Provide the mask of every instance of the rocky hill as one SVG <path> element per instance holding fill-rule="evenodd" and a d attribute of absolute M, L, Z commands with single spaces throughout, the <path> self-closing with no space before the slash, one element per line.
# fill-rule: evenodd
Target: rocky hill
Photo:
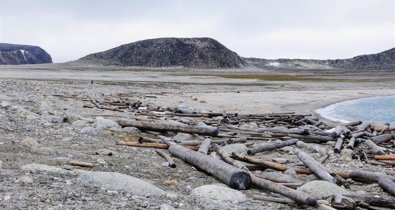
<path fill-rule="evenodd" d="M 18 64 L 33 64 L 52 63 L 52 59 L 50 55 L 44 50 L 41 48 L 37 46 L 23 45 L 0 43 L 0 65 L 3 64 L 17 65 Z"/>
<path fill-rule="evenodd" d="M 100 63 L 106 65 L 134 66 L 151 67 L 174 67 L 178 66 L 194 68 L 237 68 L 245 65 L 245 61 L 234 52 L 233 52 L 217 41 L 210 38 L 159 38 L 140 41 L 124 45 L 102 52 L 91 54 L 78 60 L 78 62 L 91 63 Z"/>
<path fill-rule="evenodd" d="M 246 62 L 250 66 L 254 66 L 259 68 L 272 69 L 395 69 L 395 48 L 376 54 L 362 55 L 347 59 L 320 60 L 306 59 L 271 59 L 249 58 L 244 58 Z"/>

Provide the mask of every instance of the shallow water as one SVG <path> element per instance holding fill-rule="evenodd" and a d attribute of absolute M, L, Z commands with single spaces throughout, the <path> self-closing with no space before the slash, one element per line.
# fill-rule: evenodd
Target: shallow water
<path fill-rule="evenodd" d="M 376 122 L 395 124 L 395 96 L 381 96 L 377 97 L 365 98 L 359 99 L 346 101 L 330 105 L 326 107 L 316 110 L 317 113 L 326 118 L 331 120 L 343 122 L 347 122 L 355 120 L 360 120 L 368 122 Z"/>

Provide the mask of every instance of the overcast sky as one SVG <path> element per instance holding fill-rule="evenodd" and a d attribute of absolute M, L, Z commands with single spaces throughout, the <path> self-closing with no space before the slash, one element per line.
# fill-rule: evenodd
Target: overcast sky
<path fill-rule="evenodd" d="M 37 45 L 49 52 L 55 63 L 74 60 L 91 53 L 106 50 L 127 43 L 149 38 L 168 37 L 212 37 L 240 55 L 246 57 L 273 58 L 315 58 L 319 59 L 336 58 L 346 58 L 361 54 L 375 53 L 395 47 L 395 0 L 230 0 L 143 0 L 139 1 L 129 0 L 0 0 L 0 42 Z"/>

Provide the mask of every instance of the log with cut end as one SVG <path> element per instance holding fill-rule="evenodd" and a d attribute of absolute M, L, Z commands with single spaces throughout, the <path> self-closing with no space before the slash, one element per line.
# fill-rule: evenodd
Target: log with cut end
<path fill-rule="evenodd" d="M 287 170 L 287 165 L 282 164 L 270 161 L 263 160 L 259 159 L 249 156 L 241 154 L 233 153 L 232 152 L 232 157 L 236 158 L 236 159 L 244 161 L 267 168 L 274 169 L 274 170 L 283 171 Z"/>
<path fill-rule="evenodd" d="M 358 170 L 354 170 L 349 173 L 349 177 L 355 181 L 366 183 L 374 183 L 378 182 L 379 179 L 383 177 L 386 178 L 391 179 L 389 180 L 395 181 L 395 177 L 383 174 L 384 173 L 368 171 Z"/>
<path fill-rule="evenodd" d="M 204 135 L 211 136 L 217 136 L 219 132 L 219 129 L 215 127 L 207 126 L 193 126 L 181 124 L 177 124 L 169 122 L 162 122 L 164 121 L 158 122 L 139 121 L 127 120 L 118 120 L 117 122 L 120 126 L 125 127 L 135 127 L 144 130 L 148 130 L 164 132 L 168 131 L 179 132 Z"/>
<path fill-rule="evenodd" d="M 176 164 L 175 164 L 173 159 L 167 154 L 164 152 L 160 150 L 156 150 L 156 153 L 163 157 L 168 163 L 171 168 L 175 168 L 176 166 Z"/>
<path fill-rule="evenodd" d="M 199 152 L 204 153 L 202 154 L 207 154 L 210 148 L 211 142 L 212 140 L 210 138 L 206 138 L 201 144 L 198 151 Z"/>
<path fill-rule="evenodd" d="M 303 192 L 292 189 L 271 181 L 259 178 L 254 175 L 251 175 L 252 183 L 256 186 L 265 190 L 276 193 L 280 194 L 293 200 L 297 202 L 306 205 L 313 206 L 317 206 L 317 201 L 316 199 L 311 197 L 307 194 Z"/>
<path fill-rule="evenodd" d="M 332 183 L 338 183 L 338 179 L 337 181 L 329 172 L 328 169 L 319 162 L 305 152 L 299 151 L 297 155 L 298 155 L 298 157 L 312 172 L 320 178 L 326 181 L 328 181 Z"/>
<path fill-rule="evenodd" d="M 383 135 L 379 135 L 371 138 L 372 141 L 377 144 L 381 144 L 389 141 L 392 139 L 395 139 L 395 134 L 381 134 Z"/>
<path fill-rule="evenodd" d="M 389 193 L 393 195 L 394 197 L 395 195 L 395 182 L 390 179 L 386 177 L 380 177 L 378 181 L 378 184 L 385 190 Z"/>
<path fill-rule="evenodd" d="M 297 144 L 295 143 L 299 140 L 295 139 L 288 139 L 290 140 L 282 141 L 277 141 L 270 143 L 265 143 L 254 145 L 250 150 L 249 148 L 247 152 L 249 155 L 253 155 L 260 152 L 269 151 L 287 146 Z"/>
<path fill-rule="evenodd" d="M 372 154 L 383 155 L 385 154 L 384 150 L 385 149 L 381 147 L 376 145 L 373 141 L 369 140 L 367 140 L 363 143 L 370 149 L 367 152 Z"/>
<path fill-rule="evenodd" d="M 211 156 L 205 155 L 199 152 L 195 152 L 179 145 L 174 144 L 170 144 L 168 150 L 170 154 L 183 160 L 188 163 L 212 175 L 216 178 L 230 187 L 236 189 L 240 190 L 244 190 L 249 188 L 251 184 L 251 176 L 246 172 L 240 169 L 226 163 L 221 160 Z"/>
<path fill-rule="evenodd" d="M 340 153 L 341 151 L 342 146 L 343 142 L 343 137 L 339 137 L 337 140 L 337 141 L 334 148 L 334 152 L 336 153 Z"/>

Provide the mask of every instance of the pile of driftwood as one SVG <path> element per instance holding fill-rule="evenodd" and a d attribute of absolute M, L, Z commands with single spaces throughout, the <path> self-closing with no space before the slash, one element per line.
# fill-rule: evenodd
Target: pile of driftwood
<path fill-rule="evenodd" d="M 137 107 L 131 108 L 132 103 L 120 100 L 118 106 L 124 105 L 135 112 L 134 119 L 121 119 L 116 122 L 123 127 L 138 127 L 142 132 L 139 136 L 133 139 L 125 139 L 117 141 L 117 145 L 163 149 L 167 149 L 170 155 L 162 150 L 157 150 L 158 154 L 166 159 L 170 167 L 176 167 L 171 156 L 177 157 L 211 175 L 234 189 L 243 190 L 249 189 L 252 185 L 270 192 L 286 196 L 281 198 L 276 197 L 254 196 L 258 199 L 295 205 L 299 204 L 324 208 L 331 208 L 354 209 L 358 207 L 370 208 L 374 206 L 395 208 L 395 199 L 354 194 L 346 195 L 337 195 L 325 201 L 317 199 L 301 191 L 294 189 L 303 184 L 296 179 L 290 180 L 278 180 L 274 177 L 266 176 L 255 171 L 269 169 L 278 171 L 293 170 L 298 174 L 314 174 L 318 178 L 347 188 L 356 182 L 367 183 L 377 183 L 390 195 L 395 196 L 395 173 L 390 171 L 386 172 L 377 172 L 366 170 L 334 171 L 325 166 L 325 161 L 330 153 L 323 152 L 321 159 L 315 158 L 307 152 L 315 148 L 319 144 L 330 145 L 335 153 L 340 153 L 344 150 L 352 150 L 352 158 L 362 161 L 368 165 L 378 165 L 391 168 L 395 165 L 395 128 L 388 124 L 364 123 L 360 121 L 338 124 L 326 123 L 309 115 L 300 115 L 293 113 L 246 114 L 228 113 L 197 113 L 190 109 L 184 108 L 163 108 L 150 106 L 146 107 L 139 103 Z M 259 157 L 259 154 L 272 151 L 278 151 L 287 146 L 296 146 L 296 155 L 302 165 L 277 162 Z M 249 148 L 246 153 L 236 153 L 228 154 L 221 146 L 236 143 L 244 143 Z M 201 140 L 177 141 L 173 139 L 174 135 L 180 132 L 202 136 Z M 91 98 L 92 103 L 99 109 L 108 109 L 115 104 Z M 193 119 L 186 123 L 184 118 Z"/>

